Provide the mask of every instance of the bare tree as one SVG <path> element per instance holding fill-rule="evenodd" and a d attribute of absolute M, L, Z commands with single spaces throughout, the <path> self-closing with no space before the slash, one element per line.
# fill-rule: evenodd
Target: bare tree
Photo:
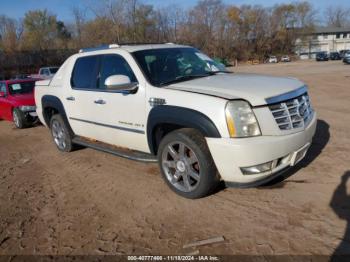
<path fill-rule="evenodd" d="M 342 27 L 346 26 L 350 24 L 350 18 L 349 20 L 350 13 L 350 9 L 348 8 L 344 8 L 339 6 L 335 7 L 331 6 L 325 11 L 325 17 L 327 25 L 337 27 Z"/>
<path fill-rule="evenodd" d="M 184 25 L 186 18 L 185 12 L 182 8 L 177 5 L 169 5 L 169 6 L 161 8 L 155 11 L 155 15 L 157 31 L 157 41 L 177 42 L 179 39 L 179 34 L 180 28 Z"/>
<path fill-rule="evenodd" d="M 74 19 L 74 28 L 76 35 L 77 45 L 80 46 L 81 46 L 82 42 L 81 36 L 82 34 L 83 28 L 85 24 L 86 20 L 86 11 L 85 7 L 84 9 L 77 6 L 75 7 L 73 7 L 72 12 Z"/>
<path fill-rule="evenodd" d="M 220 25 L 220 21 L 223 16 L 225 16 L 225 7 L 221 0 L 200 0 L 197 4 L 189 13 L 187 24 L 187 31 L 185 35 L 187 42 L 191 43 L 204 50 L 210 53 L 214 53 L 216 49 L 216 45 L 215 43 L 218 38 L 218 34 Z"/>
<path fill-rule="evenodd" d="M 126 25 L 129 18 L 130 20 L 130 13 L 129 6 L 133 3 L 129 0 L 103 0 L 99 1 L 92 1 L 89 3 L 87 5 L 90 11 L 95 15 L 96 19 L 100 20 L 100 21 L 104 20 L 108 20 L 112 25 L 112 30 L 107 33 L 111 34 L 112 42 L 116 43 L 120 43 L 126 36 Z M 131 1 L 137 1 L 133 0 Z"/>
<path fill-rule="evenodd" d="M 0 16 L 0 49 L 6 51 L 25 49 L 40 52 L 45 52 L 51 49 L 60 49 L 66 51 L 70 48 L 76 49 L 110 43 L 141 42 L 173 42 L 192 45 L 214 57 L 220 58 L 245 60 L 250 59 L 263 59 L 269 54 L 284 54 L 293 52 L 297 38 L 311 31 L 316 23 L 316 14 L 315 10 L 308 1 L 277 5 L 270 7 L 255 5 L 229 5 L 223 0 L 198 0 L 195 7 L 184 9 L 176 5 L 171 5 L 164 7 L 157 7 L 147 4 L 146 0 L 103 0 L 97 1 L 85 0 L 86 7 L 75 7 L 71 9 L 74 21 L 69 30 L 63 22 L 57 20 L 56 15 L 52 14 L 46 10 L 38 10 L 27 12 L 23 21 L 12 19 L 5 16 Z M 326 13 L 326 19 L 329 25 L 336 26 L 345 26 L 349 21 L 349 10 L 338 8 L 329 8 Z M 91 17 L 86 14 L 92 13 Z"/>
<path fill-rule="evenodd" d="M 4 15 L 0 15 L 0 48 L 1 48 L 6 51 L 10 52 L 14 52 L 19 49 L 20 42 L 22 35 L 23 30 L 23 26 L 22 21 L 18 21 L 14 19 L 8 17 Z"/>

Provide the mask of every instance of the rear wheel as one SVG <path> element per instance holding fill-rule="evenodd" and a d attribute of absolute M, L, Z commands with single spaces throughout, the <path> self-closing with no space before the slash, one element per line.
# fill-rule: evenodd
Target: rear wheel
<path fill-rule="evenodd" d="M 204 138 L 198 131 L 191 129 L 180 129 L 173 132 L 164 137 L 159 146 L 158 157 L 160 167 L 162 175 L 165 181 L 172 190 L 183 197 L 194 199 L 203 197 L 209 195 L 217 186 L 219 182 L 217 171 Z"/>
<path fill-rule="evenodd" d="M 50 127 L 53 139 L 56 145 L 59 150 L 65 152 L 69 152 L 73 151 L 72 137 L 71 136 L 65 123 L 64 122 L 62 117 L 58 114 L 57 114 L 53 116 L 52 117 L 50 121 Z"/>
<path fill-rule="evenodd" d="M 22 129 L 28 126 L 28 123 L 24 113 L 20 110 L 17 108 L 16 107 L 13 111 L 13 121 L 17 129 Z"/>

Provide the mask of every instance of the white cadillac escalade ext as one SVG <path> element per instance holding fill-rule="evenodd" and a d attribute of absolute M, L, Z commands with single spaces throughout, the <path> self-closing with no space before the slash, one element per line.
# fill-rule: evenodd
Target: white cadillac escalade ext
<path fill-rule="evenodd" d="M 163 178 L 172 190 L 186 198 L 198 198 L 210 194 L 222 179 L 228 186 L 251 187 L 261 185 L 280 175 L 283 171 L 296 164 L 304 157 L 311 143 L 316 127 L 316 114 L 311 107 L 306 85 L 296 79 L 246 74 L 231 73 L 195 48 L 171 44 L 153 45 L 112 45 L 99 48 L 85 49 L 67 59 L 52 79 L 37 82 L 35 92 L 38 116 L 42 122 L 51 129 L 52 136 L 59 150 L 67 152 L 73 150 L 75 145 L 82 145 L 136 160 L 149 162 L 158 161 Z"/>

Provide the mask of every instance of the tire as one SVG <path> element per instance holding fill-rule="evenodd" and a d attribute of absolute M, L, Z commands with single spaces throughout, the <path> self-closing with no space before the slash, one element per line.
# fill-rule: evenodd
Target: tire
<path fill-rule="evenodd" d="M 72 137 L 61 115 L 57 114 L 50 119 L 50 128 L 51 132 L 54 142 L 59 150 L 63 152 L 70 152 L 74 150 L 74 147 L 72 141 Z"/>
<path fill-rule="evenodd" d="M 16 127 L 16 128 L 21 129 L 26 128 L 28 125 L 28 121 L 26 119 L 25 115 L 22 111 L 17 108 L 16 107 L 13 111 L 13 121 Z"/>
<path fill-rule="evenodd" d="M 173 131 L 167 135 L 162 139 L 158 149 L 158 160 L 162 176 L 167 185 L 176 193 L 186 198 L 195 199 L 204 197 L 210 194 L 215 190 L 219 183 L 218 173 L 204 138 L 197 130 L 185 128 Z"/>

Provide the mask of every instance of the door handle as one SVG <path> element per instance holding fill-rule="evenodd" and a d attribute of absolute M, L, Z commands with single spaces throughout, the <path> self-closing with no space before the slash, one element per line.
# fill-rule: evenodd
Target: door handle
<path fill-rule="evenodd" d="M 95 100 L 94 103 L 97 104 L 106 104 L 106 101 L 105 101 L 101 99 L 97 100 Z"/>
<path fill-rule="evenodd" d="M 75 97 L 69 96 L 71 97 L 67 97 L 66 100 L 71 101 L 75 101 Z"/>

